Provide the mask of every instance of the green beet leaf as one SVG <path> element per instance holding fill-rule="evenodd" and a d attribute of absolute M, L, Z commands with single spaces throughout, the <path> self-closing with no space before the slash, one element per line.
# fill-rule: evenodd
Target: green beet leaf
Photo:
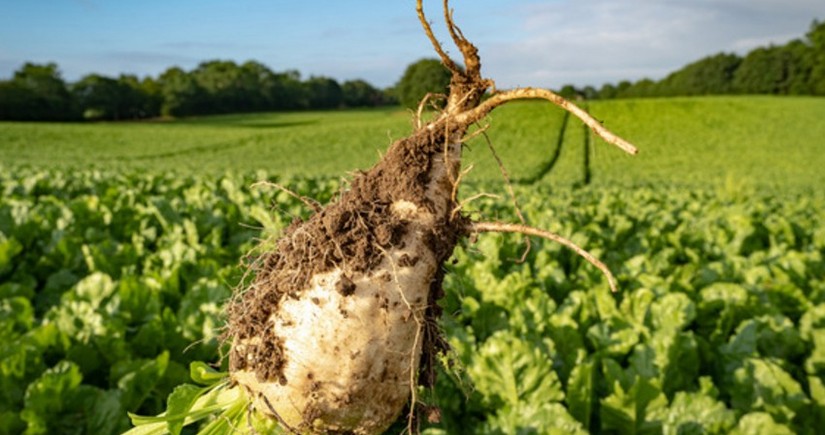
<path fill-rule="evenodd" d="M 194 404 L 196 400 L 203 392 L 203 388 L 188 384 L 183 384 L 176 387 L 167 399 L 167 404 L 166 413 L 170 416 L 181 416 L 178 418 L 171 418 L 167 423 L 167 429 L 171 435 L 179 435 L 184 425 L 184 417 Z"/>
<path fill-rule="evenodd" d="M 681 391 L 676 393 L 664 418 L 663 425 L 663 435 L 712 434 L 727 434 L 736 423 L 736 414 L 716 398 L 715 390 L 709 378 L 700 378 L 701 391 L 691 392 Z"/>
<path fill-rule="evenodd" d="M 564 399 L 564 392 L 560 382 L 552 366 L 552 356 L 536 346 L 503 330 L 492 335 L 478 350 L 468 370 L 477 391 L 491 408 L 509 407 L 514 408 L 523 402 L 532 403 L 558 402 Z"/>
<path fill-rule="evenodd" d="M 592 356 L 588 356 L 584 350 L 581 348 L 577 354 L 576 363 L 568 378 L 565 401 L 572 416 L 582 424 L 584 428 L 590 429 L 591 421 L 598 405 L 598 398 L 596 387 L 598 372 L 598 364 L 594 361 Z"/>
<path fill-rule="evenodd" d="M 515 406 L 501 409 L 488 420 L 480 432 L 494 434 L 500 433 L 525 434 L 538 433 L 552 435 L 584 435 L 588 434 L 583 425 L 573 417 L 563 405 L 553 402 L 548 403 L 534 402 L 522 402 Z"/>
<path fill-rule="evenodd" d="M 6 236 L 3 232 L 0 232 L 0 277 L 3 277 L 4 275 L 12 270 L 14 258 L 23 251 L 23 245 L 14 238 Z"/>
<path fill-rule="evenodd" d="M 692 300 L 684 293 L 668 293 L 650 304 L 650 322 L 654 330 L 681 331 L 688 327 L 697 317 L 696 306 Z"/>
<path fill-rule="evenodd" d="M 163 377 L 169 364 L 169 352 L 164 352 L 154 359 L 126 361 L 115 364 L 112 368 L 112 375 L 116 381 L 118 389 L 122 391 L 123 396 L 122 401 L 126 410 L 133 411 L 137 410 L 143 402 L 152 392 L 156 385 Z"/>
<path fill-rule="evenodd" d="M 825 376 L 825 328 L 814 329 L 810 335 L 813 341 L 813 349 L 808 357 L 805 361 L 804 365 L 806 372 L 810 375 L 814 375 Z"/>
<path fill-rule="evenodd" d="M 761 411 L 766 412 L 779 422 L 786 423 L 791 422 L 797 414 L 803 411 L 809 405 L 809 400 L 799 383 L 789 374 L 778 365 L 770 360 L 748 357 L 733 372 L 728 374 L 726 384 L 733 408 L 744 412 L 753 411 Z"/>
<path fill-rule="evenodd" d="M 656 434 L 661 433 L 664 418 L 667 411 L 668 401 L 661 389 L 655 382 L 640 376 L 636 376 L 630 389 L 623 388 L 620 382 L 616 382 L 612 385 L 613 393 L 601 400 L 601 415 L 602 429 L 611 429 L 623 434 Z"/>
<path fill-rule="evenodd" d="M 753 412 L 742 416 L 733 431 L 729 435 L 795 435 L 795 433 L 791 428 L 784 424 L 778 423 L 770 414 L 762 412 Z"/>
<path fill-rule="evenodd" d="M 78 367 L 73 363 L 66 361 L 61 361 L 53 367 L 47 370 L 37 379 L 30 384 L 26 390 L 24 407 L 20 415 L 27 425 L 26 434 L 40 434 L 57 433 L 60 427 L 71 422 L 63 421 L 54 417 L 63 414 L 75 404 L 75 393 L 82 381 L 82 376 Z M 74 433 L 80 433 L 76 428 Z"/>

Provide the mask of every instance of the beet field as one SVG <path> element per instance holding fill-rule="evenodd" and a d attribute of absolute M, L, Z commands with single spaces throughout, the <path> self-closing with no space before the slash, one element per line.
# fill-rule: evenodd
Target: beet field
<path fill-rule="evenodd" d="M 600 101 L 585 104 L 591 114 L 641 149 L 631 158 L 591 136 L 578 120 L 547 104 L 519 102 L 496 111 L 487 119 L 489 139 L 507 171 L 517 209 L 486 140 L 480 135 L 467 144 L 462 205 L 470 216 L 509 222 L 525 221 L 570 239 L 603 261 L 617 278 L 619 291 L 612 294 L 602 272 L 558 243 L 533 240 L 527 254 L 523 237 L 486 233 L 458 245 L 444 276 L 440 327 L 450 350 L 434 362 L 435 384 L 415 390 L 414 425 L 427 434 L 489 433 L 628 434 L 814 434 L 825 425 L 825 128 L 825 98 L 717 97 Z M 134 434 L 260 432 L 275 430 L 273 422 L 252 417 L 237 389 L 226 390 L 225 307 L 234 290 L 251 282 L 243 266 L 256 260 L 256 245 L 313 213 L 313 204 L 334 201 L 350 186 L 351 174 L 374 164 L 392 141 L 411 133 L 411 113 L 398 109 L 251 114 L 166 121 L 83 124 L 0 123 L 0 340 L 0 433 L 55 434 L 117 434 L 136 427 Z M 387 433 L 401 433 L 410 424 L 406 410 Z"/>

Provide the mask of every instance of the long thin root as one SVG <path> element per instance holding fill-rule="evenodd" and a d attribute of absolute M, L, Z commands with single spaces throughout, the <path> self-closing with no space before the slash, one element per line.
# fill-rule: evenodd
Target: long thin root
<path fill-rule="evenodd" d="M 617 284 L 615 278 L 606 265 L 596 258 L 591 254 L 568 239 L 551 232 L 526 225 L 496 222 L 472 222 L 469 229 L 473 233 L 490 232 L 511 233 L 515 233 L 538 237 L 553 241 L 571 249 L 601 271 L 605 276 L 612 291 L 617 292 Z"/>
<path fill-rule="evenodd" d="M 251 185 L 252 188 L 269 187 L 273 187 L 278 189 L 286 193 L 294 198 L 299 200 L 316 213 L 322 210 L 322 206 L 318 202 L 311 198 L 300 195 L 293 191 L 277 183 L 266 181 L 260 181 Z"/>
<path fill-rule="evenodd" d="M 616 146 L 630 154 L 638 154 L 638 149 L 633 145 L 610 131 L 588 113 L 576 105 L 550 90 L 538 88 L 518 88 L 495 94 L 474 108 L 456 116 L 458 122 L 468 125 L 481 119 L 495 108 L 507 102 L 522 99 L 543 99 L 551 102 L 576 116 L 589 127 L 594 133 L 607 142 Z"/>

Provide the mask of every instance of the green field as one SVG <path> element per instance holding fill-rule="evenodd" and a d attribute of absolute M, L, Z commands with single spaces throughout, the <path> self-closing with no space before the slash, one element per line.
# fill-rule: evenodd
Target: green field
<path fill-rule="evenodd" d="M 705 434 L 814 434 L 825 425 L 825 191 L 825 122 L 825 99 L 752 97 L 623 100 L 590 103 L 589 111 L 642 149 L 633 158 L 590 138 L 591 185 L 583 186 L 586 136 L 583 126 L 547 104 L 523 103 L 493 112 L 489 135 L 515 183 L 514 190 L 528 223 L 567 236 L 603 260 L 619 279 L 620 292 L 611 295 L 602 273 L 567 249 L 537 240 L 524 263 L 517 262 L 525 246 L 518 237 L 487 235 L 460 245 L 447 269 L 442 327 L 453 350 L 434 390 L 421 388 L 419 399 L 441 409 L 441 424 L 421 423 L 425 433 Z M 221 306 L 244 275 L 239 263 L 259 239 L 277 233 L 295 217 L 309 214 L 303 203 L 280 190 L 250 187 L 261 178 L 275 179 L 299 193 L 328 202 L 351 169 L 368 167 L 391 141 L 411 131 L 407 112 L 388 110 L 239 115 L 159 122 L 83 124 L 0 123 L 0 341 L 0 434 L 116 434 L 131 427 L 127 412 L 154 416 L 188 395 L 192 362 L 218 363 Z M 484 140 L 470 142 L 465 163 L 476 163 L 464 195 L 481 191 L 501 193 L 503 182 Z M 482 197 L 469 206 L 473 216 L 516 222 L 514 210 L 507 198 Z M 208 429 L 230 423 L 243 430 L 249 426 L 243 408 L 229 420 L 207 419 Z M 389 433 L 401 433 L 404 420 Z"/>
<path fill-rule="evenodd" d="M 36 167 L 144 169 L 190 173 L 264 170 L 271 174 L 340 177 L 353 170 L 369 167 L 392 141 L 411 132 L 410 113 L 396 109 L 360 111 L 282 113 L 222 116 L 169 122 L 106 123 L 96 124 L 44 124 L 0 123 L 0 154 L 5 165 L 31 165 Z M 735 184 L 756 187 L 804 187 L 825 185 L 825 139 L 825 99 L 805 98 L 749 97 L 619 100 L 589 103 L 591 112 L 608 126 L 638 145 L 642 152 L 632 159 L 596 140 L 591 141 L 592 182 L 605 185 L 672 184 L 690 186 Z M 545 103 L 519 103 L 497 110 L 490 119 L 489 136 L 514 180 L 535 177 L 556 153 L 564 112 Z M 558 185 L 569 185 L 583 179 L 585 133 L 580 122 L 571 120 L 567 125 L 556 165 L 547 180 Z M 499 180 L 498 169 L 481 138 L 472 141 L 465 162 L 476 164 L 473 180 Z"/>

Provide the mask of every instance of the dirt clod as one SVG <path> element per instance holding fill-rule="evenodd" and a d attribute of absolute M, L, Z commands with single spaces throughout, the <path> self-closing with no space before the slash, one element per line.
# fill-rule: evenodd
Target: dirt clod
<path fill-rule="evenodd" d="M 413 255 L 413 256 L 407 254 L 403 254 L 399 259 L 397 264 L 401 267 L 411 267 L 416 265 L 419 259 L 418 257 Z"/>
<path fill-rule="evenodd" d="M 353 294 L 356 290 L 356 286 L 350 278 L 344 275 L 342 275 L 339 280 L 336 284 L 336 290 L 344 296 L 349 296 Z"/>

